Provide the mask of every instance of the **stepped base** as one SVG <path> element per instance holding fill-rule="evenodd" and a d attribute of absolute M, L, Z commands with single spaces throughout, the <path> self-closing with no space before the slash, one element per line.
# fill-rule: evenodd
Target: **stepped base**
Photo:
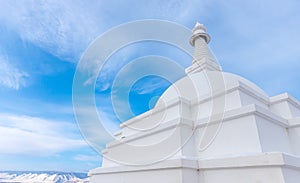
<path fill-rule="evenodd" d="M 267 154 L 251 155 L 234 157 L 230 157 L 214 159 L 205 159 L 201 160 L 185 159 L 167 160 L 163 162 L 149 166 L 137 166 L 133 167 L 125 166 L 97 168 L 89 172 L 90 180 L 91 183 L 97 183 L 101 182 L 110 183 L 172 183 L 239 183 L 290 183 L 299 183 L 300 179 L 300 157 L 296 157 L 280 153 L 265 153 Z"/>

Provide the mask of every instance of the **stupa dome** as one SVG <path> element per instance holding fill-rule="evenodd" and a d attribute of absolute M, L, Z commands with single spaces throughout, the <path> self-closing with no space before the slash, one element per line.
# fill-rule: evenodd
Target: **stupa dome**
<path fill-rule="evenodd" d="M 249 88 L 257 94 L 263 97 L 268 97 L 268 95 L 260 88 L 256 85 L 250 81 L 240 76 L 231 73 L 215 71 L 201 71 L 203 72 L 198 72 L 190 74 L 184 77 L 173 84 L 165 91 L 159 99 L 156 105 L 159 105 L 163 103 L 168 103 L 177 98 L 182 98 L 188 100 L 192 102 L 200 101 L 204 99 L 213 97 L 213 93 L 218 91 L 222 92 L 230 92 L 230 90 L 241 85 Z M 218 78 L 219 82 L 223 82 L 223 84 L 217 84 L 213 89 L 210 82 L 215 82 L 216 78 Z"/>

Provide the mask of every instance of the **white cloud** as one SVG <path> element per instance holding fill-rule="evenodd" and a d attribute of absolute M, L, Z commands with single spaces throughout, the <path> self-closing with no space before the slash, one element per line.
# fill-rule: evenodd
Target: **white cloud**
<path fill-rule="evenodd" d="M 10 114 L 0 114 L 0 153 L 7 154 L 18 154 L 41 155 L 52 155 L 63 151 L 75 149 L 83 147 L 87 145 L 83 140 L 77 137 L 76 131 L 76 127 L 71 124 L 66 122 L 49 120 L 41 118 L 26 116 L 18 116 Z"/>
<path fill-rule="evenodd" d="M 5 59 L 1 57 L 0 58 L 0 85 L 13 89 L 17 90 L 21 88 L 22 87 L 26 86 L 26 81 L 29 76 L 26 72 L 21 71 L 9 64 L 9 62 Z"/>
<path fill-rule="evenodd" d="M 88 155 L 78 154 L 80 155 L 76 155 L 74 158 L 75 160 L 80 161 L 86 161 L 84 162 L 91 161 L 95 161 L 100 162 L 101 160 L 101 156 L 97 155 L 91 156 L 93 155 Z"/>
<path fill-rule="evenodd" d="M 6 26 L 18 33 L 22 39 L 31 42 L 52 54 L 64 60 L 75 62 L 79 59 L 81 54 L 93 39 L 108 29 L 121 23 L 141 19 L 145 19 L 154 18 L 175 21 L 182 23 L 193 21 L 200 14 L 204 14 L 209 1 L 198 1 L 194 0 L 187 3 L 181 0 L 171 1 L 146 1 L 142 3 L 138 0 L 126 1 L 119 1 L 115 0 L 107 1 L 90 0 L 86 1 L 73 1 L 69 0 L 63 1 L 49 1 L 21 0 L 16 1 L 13 0 L 9 1 L 2 1 L 0 9 L 0 21 L 4 22 Z M 191 16 L 194 17 L 191 21 Z"/>
<path fill-rule="evenodd" d="M 169 84 L 168 83 L 167 81 L 156 78 L 153 78 L 149 80 L 142 83 L 142 84 L 140 83 L 132 88 L 132 90 L 141 95 L 144 94 L 150 94 L 156 92 L 154 91 L 162 90 L 162 88 L 167 88 L 165 87 Z"/>
<path fill-rule="evenodd" d="M 1 2 L 0 15 L 1 18 L 4 23 L 13 30 L 17 32 L 23 40 L 29 41 L 50 53 L 62 59 L 69 61 L 77 61 L 81 53 L 92 39 L 99 33 L 100 25 L 96 23 L 100 17 L 95 14 L 95 9 L 88 5 L 87 3 L 81 2 L 74 3 L 73 1 L 40 1 L 31 0 L 27 1 L 7 1 Z M 92 9 L 81 8 L 86 7 Z"/>

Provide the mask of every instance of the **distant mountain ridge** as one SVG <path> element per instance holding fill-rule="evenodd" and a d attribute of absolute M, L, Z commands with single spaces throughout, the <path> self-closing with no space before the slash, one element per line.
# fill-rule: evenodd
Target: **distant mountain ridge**
<path fill-rule="evenodd" d="M 79 173 L 67 172 L 47 171 L 0 171 L 0 183 L 88 183 L 89 181 L 88 177 L 86 173 Z"/>

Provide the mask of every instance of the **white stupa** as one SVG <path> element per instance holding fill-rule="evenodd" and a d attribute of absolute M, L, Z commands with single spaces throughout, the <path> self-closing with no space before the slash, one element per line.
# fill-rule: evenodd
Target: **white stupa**
<path fill-rule="evenodd" d="M 117 140 L 106 145 L 106 149 L 102 152 L 104 157 L 102 166 L 89 172 L 91 183 L 222 183 L 300 183 L 300 102 L 286 93 L 271 97 L 253 83 L 239 76 L 221 71 L 221 69 L 207 45 L 211 39 L 202 24 L 197 23 L 193 31 L 190 42 L 195 48 L 194 59 L 192 65 L 186 69 L 187 76 L 170 86 L 160 98 L 153 109 L 121 124 L 121 130 L 115 134 Z"/>

